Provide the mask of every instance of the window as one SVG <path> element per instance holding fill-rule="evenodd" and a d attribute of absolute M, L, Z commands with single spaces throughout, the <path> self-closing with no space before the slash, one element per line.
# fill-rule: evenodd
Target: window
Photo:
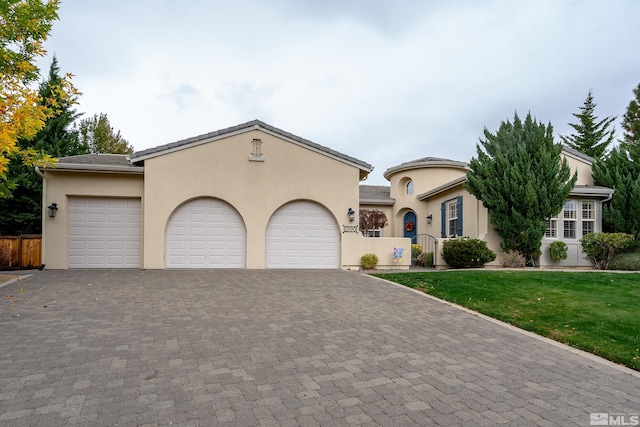
<path fill-rule="evenodd" d="M 565 202 L 563 212 L 564 234 L 564 238 L 575 239 L 576 237 L 576 222 L 577 218 L 576 201 L 570 200 Z"/>
<path fill-rule="evenodd" d="M 381 229 L 374 229 L 376 230 L 371 230 L 365 231 L 365 237 L 383 237 L 383 230 Z"/>
<path fill-rule="evenodd" d="M 455 199 L 441 203 L 441 235 L 443 238 L 450 237 L 462 236 L 462 196 L 459 196 Z"/>
<path fill-rule="evenodd" d="M 409 180 L 405 187 L 407 196 L 408 195 L 413 194 L 413 188 L 414 186 L 413 181 Z"/>
<path fill-rule="evenodd" d="M 447 218 L 447 224 L 448 236 L 456 236 L 457 232 L 458 224 L 458 218 L 457 201 L 451 201 L 447 203 L 447 209 L 448 213 Z"/>
<path fill-rule="evenodd" d="M 582 219 L 582 236 L 595 232 L 595 205 L 594 201 L 582 201 L 582 213 L 581 211 Z"/>
<path fill-rule="evenodd" d="M 559 218 L 555 217 L 546 221 L 546 226 L 545 237 L 552 238 L 557 238 L 557 227 L 558 219 Z"/>
<path fill-rule="evenodd" d="M 563 209 L 557 217 L 550 218 L 546 222 L 545 238 L 556 238 L 561 237 L 567 239 L 577 239 L 596 231 L 596 202 L 593 200 L 567 200 L 564 205 Z"/>

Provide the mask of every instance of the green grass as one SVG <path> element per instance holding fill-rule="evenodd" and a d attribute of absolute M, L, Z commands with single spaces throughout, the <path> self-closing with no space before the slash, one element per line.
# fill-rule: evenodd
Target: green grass
<path fill-rule="evenodd" d="M 545 271 L 477 270 L 473 271 L 456 271 L 380 274 L 374 275 L 427 293 L 535 333 L 592 353 L 640 371 L 640 273 L 624 274 L 597 272 L 561 272 Z"/>

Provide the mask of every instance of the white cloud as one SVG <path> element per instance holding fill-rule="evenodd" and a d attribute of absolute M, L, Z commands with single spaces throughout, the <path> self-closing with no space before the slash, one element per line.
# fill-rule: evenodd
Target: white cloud
<path fill-rule="evenodd" d="M 468 161 L 485 126 L 492 131 L 517 110 L 522 117 L 529 111 L 542 122 L 552 121 L 556 131 L 564 134 L 590 89 L 594 90 L 598 116 L 622 115 L 631 97 L 631 91 L 640 80 L 640 63 L 630 46 L 640 38 L 640 3 L 633 0 L 614 2 L 591 0 L 568 2 L 547 1 L 429 2 L 425 1 L 341 0 L 302 2 L 291 0 L 222 2 L 184 1 L 63 2 L 47 49 L 56 52 L 62 69 L 76 74 L 75 84 L 84 93 L 78 110 L 90 114 L 107 112 L 111 123 L 139 150 L 241 123 L 256 118 L 368 162 L 377 168 L 368 182 L 382 185 L 384 169 L 415 157 L 436 156 Z"/>

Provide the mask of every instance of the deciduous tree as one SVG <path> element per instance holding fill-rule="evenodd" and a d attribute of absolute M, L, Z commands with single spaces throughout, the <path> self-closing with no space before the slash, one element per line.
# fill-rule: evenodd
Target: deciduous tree
<path fill-rule="evenodd" d="M 388 223 L 385 213 L 379 210 L 373 209 L 360 209 L 359 214 L 359 225 L 361 233 L 365 236 L 370 236 L 373 231 L 384 228 Z"/>
<path fill-rule="evenodd" d="M 20 150 L 33 150 L 37 152 L 44 152 L 56 157 L 60 157 L 83 153 L 76 135 L 71 129 L 71 124 L 79 116 L 72 107 L 75 102 L 75 97 L 69 98 L 61 95 L 59 88 L 62 83 L 62 78 L 57 60 L 54 55 L 49 72 L 48 78 L 40 84 L 38 95 L 39 102 L 45 106 L 52 109 L 52 115 L 46 119 L 44 127 L 31 139 L 19 139 L 16 144 Z M 13 156 L 6 173 L 7 177 L 15 186 L 9 198 L 0 199 L 0 210 L 3 214 L 0 224 L 0 235 L 39 234 L 41 229 L 42 178 L 36 174 L 34 168 L 26 165 L 21 162 L 17 154 Z"/>
<path fill-rule="evenodd" d="M 565 201 L 576 182 L 577 174 L 572 175 L 566 160 L 561 157 L 562 145 L 553 141 L 552 126 L 539 123 L 529 113 L 523 123 L 516 113 L 513 122 L 502 122 L 497 132 L 493 134 L 485 128 L 484 133 L 485 138 L 477 146 L 477 157 L 471 160 L 465 188 L 483 203 L 490 213 L 490 219 L 497 232 L 503 239 L 501 245 L 504 250 L 517 250 L 530 259 L 540 255 L 541 241 L 546 229 L 546 220 L 559 213 Z"/>
<path fill-rule="evenodd" d="M 20 139 L 27 140 L 34 137 L 42 127 L 55 108 L 38 102 L 38 93 L 29 85 L 38 79 L 39 71 L 35 64 L 37 58 L 46 55 L 42 44 L 48 37 L 53 21 L 58 19 L 57 11 L 59 6 L 58 0 L 0 0 L 0 158 L 0 197 L 7 197 L 15 186 L 11 181 L 7 180 L 6 170 L 10 160 L 16 156 L 29 166 L 35 163 L 46 165 L 54 162 L 50 155 L 30 149 L 20 149 L 16 142 Z M 78 93 L 70 82 L 71 74 L 63 78 L 59 89 L 62 97 Z"/>
<path fill-rule="evenodd" d="M 101 113 L 89 118 L 81 120 L 77 130 L 80 144 L 86 148 L 88 152 L 93 153 L 128 154 L 133 153 L 134 149 L 120 134 L 120 131 L 115 132 L 110 124 L 106 114 Z"/>
<path fill-rule="evenodd" d="M 568 136 L 560 136 L 561 140 L 570 147 L 585 154 L 594 158 L 601 158 L 609 146 L 613 142 L 615 135 L 615 129 L 610 127 L 617 117 L 607 117 L 599 121 L 594 112 L 597 105 L 593 99 L 592 90 L 589 90 L 588 94 L 583 106 L 580 109 L 580 113 L 572 113 L 578 119 L 578 123 L 572 124 L 568 124 L 577 132 Z"/>

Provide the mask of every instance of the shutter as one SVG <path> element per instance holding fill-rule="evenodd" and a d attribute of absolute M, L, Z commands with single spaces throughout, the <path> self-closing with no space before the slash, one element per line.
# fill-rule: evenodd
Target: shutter
<path fill-rule="evenodd" d="M 462 200 L 462 196 L 458 196 L 457 201 L 457 212 L 458 218 L 457 235 L 462 237 L 463 233 L 463 219 Z"/>
<path fill-rule="evenodd" d="M 446 203 L 444 202 L 442 203 L 441 204 L 441 235 L 442 239 L 447 237 L 446 232 Z"/>

